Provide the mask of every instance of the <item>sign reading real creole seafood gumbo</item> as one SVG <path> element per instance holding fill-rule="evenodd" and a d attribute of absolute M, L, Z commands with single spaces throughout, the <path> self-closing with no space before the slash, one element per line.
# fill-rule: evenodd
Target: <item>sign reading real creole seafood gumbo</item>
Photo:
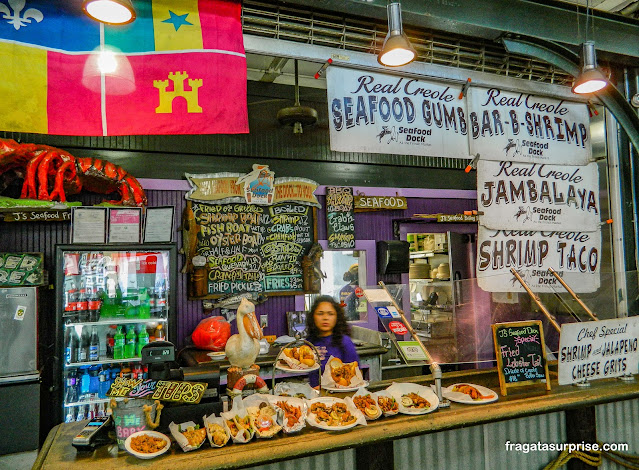
<path fill-rule="evenodd" d="M 564 323 L 561 328 L 558 364 L 558 380 L 560 385 L 575 383 L 580 381 L 614 377 L 638 373 L 639 351 L 639 316 L 620 319 L 575 323 Z"/>
<path fill-rule="evenodd" d="M 468 93 L 470 153 L 474 155 L 479 153 L 482 159 L 537 163 L 546 163 L 556 165 L 585 165 L 591 160 L 591 154 L 589 123 L 589 113 L 585 104 L 575 103 L 523 93 L 506 92 L 497 88 L 479 88 L 471 86 Z"/>
<path fill-rule="evenodd" d="M 545 350 L 545 344 L 541 321 L 526 321 L 521 322 L 498 323 L 492 325 L 495 350 L 497 359 L 501 393 L 506 396 L 508 387 L 526 385 L 545 382 L 547 391 L 551 389 Z"/>
<path fill-rule="evenodd" d="M 337 67 L 328 67 L 327 72 L 327 85 L 331 150 L 346 152 L 361 152 L 469 158 L 467 135 L 469 127 L 465 99 L 458 100 L 462 85 L 437 83 L 404 77 L 359 71 Z"/>
<path fill-rule="evenodd" d="M 205 258 L 207 270 L 207 291 L 209 295 L 251 292 L 299 292 L 303 291 L 301 259 L 308 252 L 315 239 L 314 209 L 308 205 L 296 203 L 285 203 L 268 206 L 243 204 L 208 204 L 191 202 L 191 207 L 198 227 L 195 254 Z"/>
<path fill-rule="evenodd" d="M 601 242 L 601 232 L 555 231 L 490 230 L 480 225 L 478 231 L 478 252 L 476 268 L 478 286 L 487 292 L 525 292 L 523 288 L 509 270 L 514 267 L 534 292 L 562 292 L 563 288 L 557 279 L 547 269 L 552 267 L 576 293 L 595 292 L 600 286 Z"/>
<path fill-rule="evenodd" d="M 598 230 L 601 217 L 599 203 L 599 183 L 597 163 L 591 163 L 585 166 L 564 166 L 533 163 L 529 164 L 506 161 L 495 162 L 479 160 L 477 168 L 477 196 L 478 210 L 483 213 L 480 219 L 481 224 L 494 230 L 505 229 L 534 230 L 570 230 L 593 231 Z"/>
<path fill-rule="evenodd" d="M 328 249 L 351 249 L 355 247 L 355 235 L 353 197 L 353 189 L 349 187 L 341 187 L 327 186 L 326 191 L 325 208 L 326 212 L 328 245 Z"/>

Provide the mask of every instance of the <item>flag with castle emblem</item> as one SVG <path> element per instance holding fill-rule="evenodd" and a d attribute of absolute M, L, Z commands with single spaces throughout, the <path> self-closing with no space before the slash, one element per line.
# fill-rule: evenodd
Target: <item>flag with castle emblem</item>
<path fill-rule="evenodd" d="M 80 11 L 78 2 L 52 2 L 44 0 L 0 0 L 0 61 L 3 65 L 3 75 L 0 79 L 0 93 L 3 97 L 3 111 L 0 115 L 0 130 L 68 135 L 205 134 L 248 132 L 246 92 L 246 60 L 243 44 L 239 0 L 157 0 L 135 3 L 137 18 L 132 24 L 121 26 L 106 26 L 89 19 Z"/>

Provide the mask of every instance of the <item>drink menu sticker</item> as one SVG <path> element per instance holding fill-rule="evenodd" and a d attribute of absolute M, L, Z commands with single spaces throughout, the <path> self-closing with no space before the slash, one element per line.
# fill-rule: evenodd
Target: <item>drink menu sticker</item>
<path fill-rule="evenodd" d="M 545 350 L 545 344 L 542 325 L 540 321 L 526 321 L 522 322 L 497 323 L 492 325 L 495 350 L 496 354 L 501 393 L 506 396 L 508 387 L 545 383 L 546 390 L 550 390 L 550 382 Z"/>
<path fill-rule="evenodd" d="M 639 316 L 626 318 L 587 322 L 563 324 L 561 330 L 558 364 L 558 380 L 560 385 L 621 376 L 638 373 L 639 353 Z"/>

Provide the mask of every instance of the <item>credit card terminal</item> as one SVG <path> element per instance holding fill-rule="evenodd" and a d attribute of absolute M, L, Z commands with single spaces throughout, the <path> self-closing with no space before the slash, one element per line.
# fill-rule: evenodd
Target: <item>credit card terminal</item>
<path fill-rule="evenodd" d="M 91 419 L 83 429 L 73 438 L 72 445 L 79 450 L 91 450 L 97 446 L 104 444 L 110 441 L 108 437 L 108 431 L 111 427 L 111 416 L 105 417 L 98 417 Z"/>

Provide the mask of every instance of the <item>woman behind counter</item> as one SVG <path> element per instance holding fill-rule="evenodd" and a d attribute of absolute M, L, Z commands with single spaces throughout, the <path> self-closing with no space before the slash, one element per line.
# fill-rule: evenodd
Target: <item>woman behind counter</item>
<path fill-rule="evenodd" d="M 339 357 L 344 363 L 360 361 L 354 345 L 349 336 L 350 330 L 342 306 L 330 296 L 319 296 L 314 302 L 306 319 L 308 334 L 308 340 L 317 348 L 320 355 L 322 374 L 329 356 Z M 319 386 L 317 375 L 312 373 L 309 377 L 311 387 Z"/>

